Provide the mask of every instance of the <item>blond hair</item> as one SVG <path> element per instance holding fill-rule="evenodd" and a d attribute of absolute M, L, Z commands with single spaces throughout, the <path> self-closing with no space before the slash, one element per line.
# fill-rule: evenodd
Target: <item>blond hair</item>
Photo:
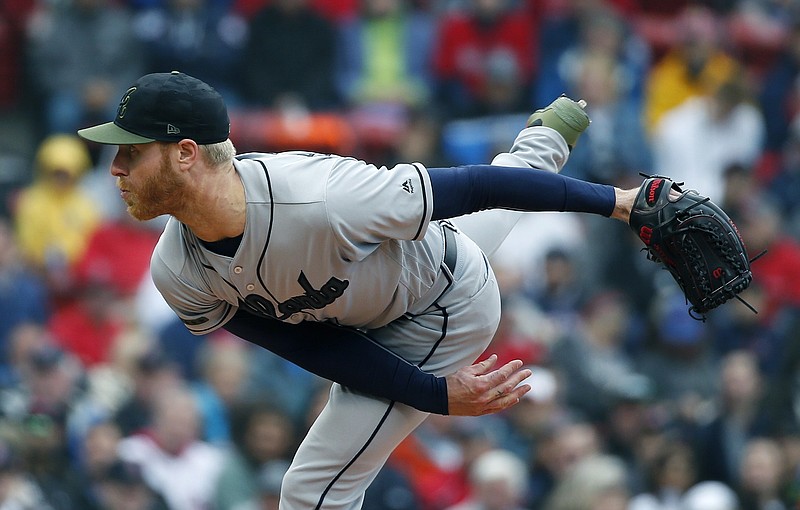
<path fill-rule="evenodd" d="M 236 150 L 234 145 L 230 139 L 226 139 L 225 141 L 212 144 L 200 145 L 201 152 L 206 162 L 210 165 L 216 167 L 230 162 L 236 154 Z"/>

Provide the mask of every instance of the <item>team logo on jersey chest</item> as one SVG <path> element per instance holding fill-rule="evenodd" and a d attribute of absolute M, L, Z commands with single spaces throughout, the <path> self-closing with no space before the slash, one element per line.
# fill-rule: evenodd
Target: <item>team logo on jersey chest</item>
<path fill-rule="evenodd" d="M 265 316 L 281 320 L 285 320 L 295 313 L 309 309 L 321 309 L 332 303 L 342 295 L 349 284 L 349 280 L 341 280 L 332 276 L 320 289 L 315 289 L 301 270 L 297 281 L 305 292 L 300 295 L 291 297 L 277 305 L 277 310 L 273 303 L 263 296 L 251 294 L 240 300 L 240 307 L 256 315 Z"/>

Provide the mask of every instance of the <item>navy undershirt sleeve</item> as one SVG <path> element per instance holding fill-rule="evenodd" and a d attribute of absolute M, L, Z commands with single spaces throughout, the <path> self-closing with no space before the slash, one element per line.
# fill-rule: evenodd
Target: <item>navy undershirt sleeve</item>
<path fill-rule="evenodd" d="M 469 165 L 449 168 L 428 168 L 432 185 L 434 201 L 432 220 L 449 218 L 493 208 L 529 211 L 557 211 L 582 212 L 611 216 L 615 205 L 614 187 L 608 185 L 593 183 L 538 169 L 484 165 Z"/>
<path fill-rule="evenodd" d="M 363 333 L 354 329 L 324 323 L 307 321 L 296 325 L 272 319 L 259 317 L 240 310 L 223 328 L 249 342 L 267 349 L 289 361 L 319 376 L 333 381 L 354 390 L 406 404 L 421 411 L 448 415 L 447 387 L 445 379 L 426 372 L 381 346 Z"/>

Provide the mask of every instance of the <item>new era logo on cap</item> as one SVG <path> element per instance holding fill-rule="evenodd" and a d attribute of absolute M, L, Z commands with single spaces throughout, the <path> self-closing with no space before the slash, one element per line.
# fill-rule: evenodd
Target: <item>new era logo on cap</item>
<path fill-rule="evenodd" d="M 201 144 L 210 144 L 226 141 L 230 132 L 230 123 L 225 103 L 221 95 L 209 85 L 200 80 L 176 71 L 169 73 L 154 73 L 143 76 L 126 91 L 120 101 L 115 121 L 77 131 L 81 137 L 98 143 L 119 145 L 147 143 L 155 141 L 174 142 L 187 138 Z"/>

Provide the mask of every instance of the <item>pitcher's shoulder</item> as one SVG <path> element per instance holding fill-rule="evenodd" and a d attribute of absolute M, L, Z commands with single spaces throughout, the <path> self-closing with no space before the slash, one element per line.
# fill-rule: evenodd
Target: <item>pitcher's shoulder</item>
<path fill-rule="evenodd" d="M 190 239 L 187 238 L 187 234 L 191 235 L 187 227 L 174 218 L 169 218 L 165 227 L 153 251 L 151 258 L 151 270 L 160 268 L 160 266 L 169 267 L 171 272 L 178 273 L 185 264 L 188 257 Z"/>

